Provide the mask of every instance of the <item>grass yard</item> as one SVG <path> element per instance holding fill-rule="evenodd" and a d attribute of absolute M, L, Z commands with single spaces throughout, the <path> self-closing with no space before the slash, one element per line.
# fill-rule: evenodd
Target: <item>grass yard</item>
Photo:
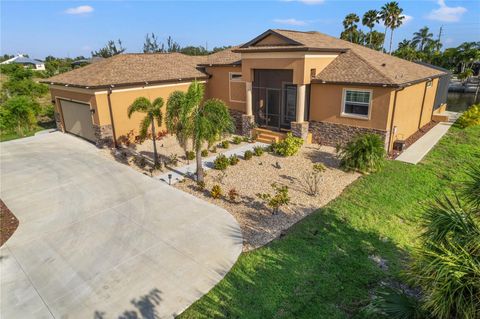
<path fill-rule="evenodd" d="M 440 195 L 449 187 L 453 187 L 466 178 L 465 169 L 471 162 L 480 159 L 480 126 L 463 129 L 453 127 L 421 164 L 415 166 L 397 161 L 389 161 L 381 172 L 360 178 L 345 190 L 343 194 L 324 208 L 311 215 L 292 227 L 285 236 L 258 250 L 242 254 L 228 275 L 212 290 L 178 317 L 181 318 L 362 318 L 361 309 L 370 302 L 370 296 L 384 281 L 399 279 L 399 272 L 405 264 L 409 252 L 415 244 L 420 230 L 416 224 L 425 204 Z M 387 260 L 389 269 L 383 271 L 370 258 L 373 254 Z"/>
<path fill-rule="evenodd" d="M 24 135 L 22 136 L 18 134 L 15 132 L 0 132 L 0 142 L 2 142 L 21 138 L 33 136 L 34 134 L 38 132 L 46 129 L 55 128 L 55 122 L 51 122 L 41 123 L 39 122 L 35 128 Z"/>

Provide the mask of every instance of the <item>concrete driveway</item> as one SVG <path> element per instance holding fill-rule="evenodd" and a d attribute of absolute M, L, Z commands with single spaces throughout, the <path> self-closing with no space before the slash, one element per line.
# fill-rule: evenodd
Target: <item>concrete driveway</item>
<path fill-rule="evenodd" d="M 224 210 L 141 174 L 102 156 L 94 146 L 75 137 L 57 132 L 0 144 L 1 183 L 0 197 L 21 222 L 17 231 L 0 250 L 1 318 L 93 318 L 97 319 L 116 318 L 169 318 L 182 311 L 208 291 L 227 273 L 241 252 L 242 240 L 240 228 L 232 216 Z"/>

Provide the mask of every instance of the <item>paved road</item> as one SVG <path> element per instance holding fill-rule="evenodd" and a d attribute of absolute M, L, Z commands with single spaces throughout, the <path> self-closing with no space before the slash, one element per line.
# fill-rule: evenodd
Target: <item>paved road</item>
<path fill-rule="evenodd" d="M 226 274 L 241 252 L 242 240 L 239 226 L 228 212 L 141 174 L 125 166 L 103 157 L 93 145 L 72 136 L 60 133 L 52 133 L 0 144 L 1 183 L 0 197 L 21 222 L 17 231 L 0 250 L 1 318 L 93 318 L 98 319 L 117 318 L 123 315 L 127 318 L 168 318 L 179 313 L 209 290 Z"/>

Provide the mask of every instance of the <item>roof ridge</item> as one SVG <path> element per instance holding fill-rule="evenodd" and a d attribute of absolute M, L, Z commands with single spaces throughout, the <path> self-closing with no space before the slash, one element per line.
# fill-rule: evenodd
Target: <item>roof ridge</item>
<path fill-rule="evenodd" d="M 383 77 L 386 79 L 391 83 L 395 83 L 395 81 L 387 75 L 383 73 L 383 72 L 360 55 L 353 50 L 351 49 L 347 50 L 350 52 L 351 52 L 361 60 L 365 63 L 372 68 Z"/>

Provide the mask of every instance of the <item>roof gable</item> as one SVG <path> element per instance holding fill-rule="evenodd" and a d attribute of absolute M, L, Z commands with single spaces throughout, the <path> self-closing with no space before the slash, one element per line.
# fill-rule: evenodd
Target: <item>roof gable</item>
<path fill-rule="evenodd" d="M 270 29 L 248 42 L 242 45 L 240 48 L 256 47 L 269 46 L 298 46 L 302 45 L 302 44 L 273 30 Z"/>

